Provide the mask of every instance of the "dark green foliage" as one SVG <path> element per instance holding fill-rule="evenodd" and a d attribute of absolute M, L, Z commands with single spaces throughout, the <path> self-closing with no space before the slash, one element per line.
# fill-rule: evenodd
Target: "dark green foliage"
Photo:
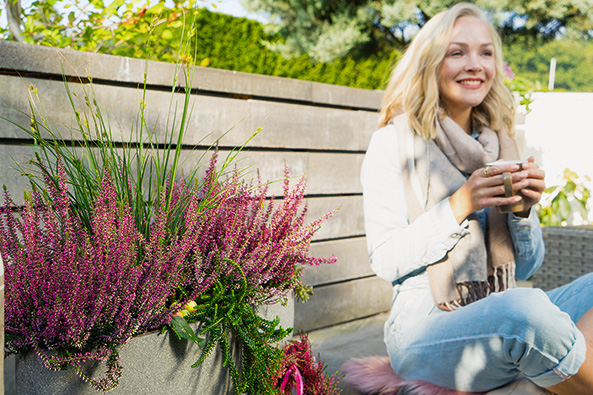
<path fill-rule="evenodd" d="M 275 46 L 284 53 L 306 53 L 318 60 L 326 62 L 340 58 L 369 46 L 383 50 L 394 47 L 401 49 L 405 48 L 413 36 L 412 32 L 423 26 L 432 17 L 456 4 L 467 0 L 338 0 L 329 1 L 308 0 L 242 0 L 248 11 L 266 13 L 274 23 L 273 30 L 287 41 Z M 538 43 L 555 39 L 561 35 L 590 39 L 593 28 L 593 10 L 590 1 L 576 0 L 469 0 L 489 14 L 496 25 L 503 33 L 503 39 L 508 43 Z"/>
<path fill-rule="evenodd" d="M 196 64 L 207 64 L 209 67 L 319 82 L 361 88 L 372 89 L 383 88 L 393 64 L 400 54 L 395 49 L 390 53 L 373 55 L 358 60 L 351 56 L 328 63 L 316 63 L 305 54 L 288 60 L 264 46 L 263 41 L 271 39 L 264 31 L 263 25 L 256 21 L 215 13 L 200 8 L 196 13 L 194 43 L 197 55 Z"/>
<path fill-rule="evenodd" d="M 170 328 L 181 338 L 185 338 L 194 342 L 202 349 L 202 357 L 191 366 L 195 367 L 201 364 L 218 344 L 224 353 L 224 364 L 230 371 L 237 394 L 246 393 L 256 395 L 276 394 L 277 388 L 274 375 L 270 372 L 276 372 L 280 367 L 283 351 L 273 345 L 288 336 L 293 329 L 284 329 L 279 326 L 279 318 L 270 321 L 258 316 L 255 306 L 249 303 L 250 297 L 256 290 L 249 288 L 240 266 L 226 258 L 225 261 L 232 264 L 237 272 L 240 272 L 243 280 L 237 289 L 237 281 L 233 273 L 219 280 L 196 300 L 198 310 L 183 317 L 174 316 Z M 204 339 L 198 337 L 185 321 L 200 321 L 200 334 Z M 233 354 L 240 355 L 240 369 L 238 367 Z M 233 348 L 236 343 L 240 348 L 239 352 Z"/>
<path fill-rule="evenodd" d="M 141 41 L 147 42 L 149 35 L 131 35 L 122 33 L 130 28 L 123 24 L 115 32 L 116 36 L 124 38 L 124 42 L 115 47 L 104 46 L 98 51 L 123 56 L 137 57 L 172 62 L 177 61 L 177 49 L 174 45 L 185 35 L 190 34 L 192 38 L 187 51 L 195 56 L 194 62 L 199 65 L 229 70 L 298 79 L 368 89 L 380 89 L 384 87 L 392 67 L 400 53 L 395 49 L 388 53 L 379 53 L 357 58 L 350 56 L 327 63 L 314 62 L 308 55 L 302 55 L 288 59 L 266 47 L 263 41 L 275 41 L 274 37 L 267 35 L 262 24 L 256 21 L 213 12 L 203 9 L 195 9 L 184 16 L 176 14 L 171 10 L 165 8 L 158 10 L 148 9 L 135 24 L 139 29 L 143 21 L 147 24 L 156 17 L 157 10 L 160 18 L 174 18 L 170 22 L 153 25 L 150 35 L 152 49 L 145 55 Z M 141 30 L 149 31 L 149 27 L 145 26 Z"/>

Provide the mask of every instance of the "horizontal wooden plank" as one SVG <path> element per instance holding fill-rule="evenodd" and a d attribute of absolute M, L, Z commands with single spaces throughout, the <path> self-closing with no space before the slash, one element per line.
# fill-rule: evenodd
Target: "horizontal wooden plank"
<path fill-rule="evenodd" d="M 30 146 L 22 146 L 4 145 L 0 144 L 0 181 L 2 185 L 6 186 L 14 201 L 20 204 L 23 202 L 23 191 L 32 189 L 26 177 L 20 175 L 15 162 L 25 165 L 33 157 L 34 149 Z M 5 202 L 2 199 L 2 204 Z"/>
<path fill-rule="evenodd" d="M 250 142 L 249 146 L 297 149 L 309 149 L 365 151 L 370 137 L 376 126 L 377 114 L 372 112 L 322 108 L 304 105 L 192 95 L 190 102 L 191 112 L 183 143 L 190 145 L 210 145 L 223 136 L 220 146 L 241 146 L 261 127 L 262 131 Z M 146 106 L 145 117 L 149 130 L 154 131 L 157 141 L 164 142 L 171 137 L 176 143 L 179 127 L 173 126 L 173 119 L 181 120 L 184 95 L 160 91 L 147 91 L 144 99 L 142 89 L 111 86 L 95 85 L 92 90 L 89 85 L 69 83 L 68 87 L 75 94 L 74 101 L 78 111 L 82 114 L 89 114 L 84 95 L 97 102 L 105 120 L 109 122 L 114 141 L 138 141 L 137 128 L 139 120 L 139 104 L 143 99 Z M 57 127 L 65 138 L 80 139 L 79 133 L 71 134 L 70 128 L 76 126 L 76 121 L 62 81 L 49 81 L 40 79 L 0 76 L 0 90 L 5 93 L 1 100 L 0 115 L 13 120 L 23 126 L 29 126 L 29 117 L 17 111 L 29 112 L 28 87 L 35 86 L 40 103 L 36 111 Z M 0 133 L 2 137 L 25 137 L 25 133 L 7 124 Z M 93 123 L 89 116 L 89 123 Z"/>
<path fill-rule="evenodd" d="M 374 274 L 370 267 L 367 250 L 365 237 L 356 237 L 358 238 L 312 243 L 310 250 L 310 256 L 324 258 L 328 258 L 335 254 L 338 260 L 335 264 L 326 264 L 315 267 L 307 267 L 303 273 L 303 282 L 308 285 L 316 286 L 317 285 L 360 278 L 370 276 Z"/>
<path fill-rule="evenodd" d="M 278 181 L 284 178 L 285 165 L 287 166 L 291 177 L 291 185 L 295 185 L 300 176 L 305 176 L 307 184 L 306 191 L 307 195 L 325 195 L 360 194 L 362 190 L 359 180 L 360 168 L 363 154 L 342 154 L 295 152 L 286 151 L 278 152 L 262 152 L 245 150 L 237 156 L 234 162 L 238 169 L 244 169 L 243 175 L 245 180 L 256 179 L 259 171 L 261 182 L 270 182 L 269 193 L 277 196 L 282 195 L 283 183 Z M 0 145 L 0 166 L 4 181 L 10 190 L 18 190 L 19 194 L 25 184 L 12 178 L 15 174 L 12 169 L 14 159 L 20 163 L 27 163 L 33 156 L 34 150 L 32 146 L 20 145 Z M 201 162 L 199 176 L 203 176 L 210 159 L 210 154 L 203 150 L 184 150 L 181 157 L 179 176 L 188 175 L 197 162 Z M 219 155 L 219 168 L 223 164 L 229 154 L 228 150 L 220 150 Z"/>
<path fill-rule="evenodd" d="M 87 84 L 68 83 L 76 109 L 83 115 L 88 116 L 91 123 L 89 108 L 85 101 L 85 96 L 96 101 L 105 120 L 109 122 L 112 136 L 115 141 L 140 141 L 137 131 L 138 127 L 140 102 L 144 99 L 146 107 L 145 114 L 147 126 L 158 142 L 166 142 L 172 134 L 172 141 L 177 142 L 177 128 L 173 121 L 181 119 L 184 95 L 158 91 L 148 91 L 143 99 L 143 89 L 97 85 L 92 87 Z M 18 110 L 29 113 L 28 87 L 34 86 L 38 94 L 33 99 L 36 105 L 36 113 L 42 115 L 50 123 L 56 126 L 64 137 L 70 139 L 81 139 L 79 132 L 71 135 L 70 129 L 76 126 L 74 111 L 66 93 L 64 82 L 56 80 L 48 80 L 7 76 L 0 76 L 0 89 L 6 93 L 1 100 L 0 114 L 4 117 L 15 120 L 18 124 L 28 126 L 29 116 L 20 114 Z M 242 145 L 255 130 L 248 130 L 248 124 L 241 121 L 249 115 L 249 103 L 245 100 L 236 100 L 193 95 L 190 106 L 192 110 L 183 144 L 192 145 L 200 144 L 207 145 L 213 142 L 229 129 L 235 127 L 234 132 L 229 134 L 229 140 L 222 143 L 229 146 Z M 2 137 L 27 137 L 24 133 L 13 127 L 2 131 Z"/>
<path fill-rule="evenodd" d="M 314 293 L 306 303 L 295 302 L 295 331 L 309 331 L 342 323 L 388 311 L 391 305 L 392 289 L 390 284 L 376 277 L 358 280 L 315 288 Z"/>
<path fill-rule="evenodd" d="M 310 198 L 308 200 L 309 205 L 308 220 L 311 221 L 339 208 L 332 218 L 323 223 L 314 239 L 330 239 L 364 235 L 364 229 L 362 203 L 362 196 L 358 195 L 352 196 L 337 196 Z M 8 188 L 17 203 L 22 202 L 22 191 L 30 188 L 25 177 L 19 177 L 12 160 L 16 160 L 24 164 L 33 156 L 34 146 L 0 145 L 0 174 L 3 182 Z M 182 160 L 181 172 L 186 171 L 191 161 Z M 280 183 L 276 183 L 273 186 L 279 194 Z"/>
<path fill-rule="evenodd" d="M 306 194 L 311 195 L 362 194 L 362 187 L 360 183 L 360 171 L 364 155 L 360 153 L 322 153 L 279 151 L 267 151 L 263 152 L 247 148 L 233 160 L 238 169 L 245 169 L 245 179 L 256 178 L 259 171 L 262 182 L 271 182 L 270 193 L 279 196 L 282 192 L 283 184 L 277 181 L 284 179 L 285 165 L 289 171 L 289 176 L 295 178 L 290 182 L 293 184 L 304 175 L 307 183 Z M 197 150 L 194 152 L 184 153 L 182 160 L 182 171 L 187 172 L 203 154 L 204 150 Z M 229 152 L 228 150 L 221 150 L 219 156 L 219 162 L 223 163 Z"/>
<path fill-rule="evenodd" d="M 275 196 L 282 193 L 282 183 L 276 181 L 283 179 L 284 175 L 285 165 L 287 166 L 291 177 L 295 177 L 294 184 L 298 178 L 304 175 L 307 183 L 306 193 L 311 195 L 358 194 L 363 193 L 360 181 L 360 171 L 364 154 L 355 153 L 349 154 L 296 152 L 285 151 L 277 152 L 260 152 L 247 149 L 238 155 L 235 162 L 239 169 L 249 169 L 245 174 L 246 179 L 256 177 L 256 169 L 260 174 L 263 182 L 271 181 L 270 190 Z M 187 158 L 199 158 L 200 150 Z M 183 165 L 189 168 L 193 159 L 188 159 Z M 221 151 L 221 158 L 226 155 L 226 151 Z"/>
<path fill-rule="evenodd" d="M 123 82 L 137 84 L 143 84 L 145 67 L 148 71 L 147 84 L 172 87 L 176 70 L 175 64 L 108 55 L 31 45 L 0 40 L 0 69 L 13 70 L 24 72 L 56 74 L 61 75 L 63 70 L 66 75 L 86 77 L 91 76 L 96 80 Z M 300 80 L 200 67 L 192 67 L 192 88 L 197 89 L 235 94 L 260 96 L 344 106 L 366 108 L 379 108 L 383 93 L 379 91 L 351 88 Z M 184 85 L 183 70 L 178 69 L 179 75 L 178 84 Z"/>
<path fill-rule="evenodd" d="M 252 100 L 249 117 L 250 123 L 250 130 L 254 130 L 263 124 L 263 132 L 253 141 L 253 145 L 258 145 L 277 147 L 332 150 L 345 150 L 366 151 L 372 132 L 376 129 L 378 121 L 378 114 L 372 112 L 331 109 L 308 106 L 296 106 L 291 104 L 267 102 Z"/>
<path fill-rule="evenodd" d="M 310 193 L 362 193 L 362 186 L 360 182 L 360 173 L 364 157 L 363 153 L 356 154 L 320 153 L 312 153 L 308 155 L 307 177 Z"/>
<path fill-rule="evenodd" d="M 333 210 L 340 208 L 333 217 L 324 222 L 313 240 L 350 237 L 355 236 L 359 236 L 364 234 L 364 221 L 362 203 L 362 196 L 339 196 L 337 197 L 319 198 L 309 199 L 309 208 L 308 219 L 312 221 Z"/>

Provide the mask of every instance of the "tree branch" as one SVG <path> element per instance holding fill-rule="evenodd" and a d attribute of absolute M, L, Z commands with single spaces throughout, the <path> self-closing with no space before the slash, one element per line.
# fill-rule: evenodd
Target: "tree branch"
<path fill-rule="evenodd" d="M 21 24 L 22 24 L 21 16 L 22 10 L 21 5 L 19 0 L 6 0 L 5 5 L 5 9 L 7 14 L 7 18 L 9 31 L 14 40 L 20 42 L 26 42 L 22 36 Z"/>

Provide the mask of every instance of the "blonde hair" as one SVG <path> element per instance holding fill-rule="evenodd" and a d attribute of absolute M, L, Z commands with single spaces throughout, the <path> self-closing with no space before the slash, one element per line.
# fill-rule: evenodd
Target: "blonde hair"
<path fill-rule="evenodd" d="M 441 104 L 438 83 L 438 72 L 449 44 L 455 22 L 461 17 L 468 16 L 479 18 L 487 25 L 493 39 L 496 70 L 492 87 L 482 103 L 472 109 L 472 125 L 477 130 L 487 127 L 497 131 L 505 127 L 511 137 L 514 133 L 515 110 L 513 97 L 503 82 L 504 69 L 501 40 L 493 25 L 488 21 L 486 15 L 475 5 L 467 3 L 459 3 L 450 9 L 440 13 L 429 20 L 416 36 L 405 53 L 394 68 L 382 102 L 380 126 L 385 126 L 393 117 L 402 113 L 406 113 L 409 125 L 413 131 L 428 140 L 435 138 L 438 111 L 447 111 Z"/>

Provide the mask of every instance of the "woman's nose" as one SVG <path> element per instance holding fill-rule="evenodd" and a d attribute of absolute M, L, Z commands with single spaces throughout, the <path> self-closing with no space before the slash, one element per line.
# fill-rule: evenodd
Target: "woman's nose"
<path fill-rule="evenodd" d="M 481 71 L 483 67 L 478 54 L 471 54 L 466 58 L 467 60 L 467 64 L 466 62 L 465 69 L 468 71 Z"/>

